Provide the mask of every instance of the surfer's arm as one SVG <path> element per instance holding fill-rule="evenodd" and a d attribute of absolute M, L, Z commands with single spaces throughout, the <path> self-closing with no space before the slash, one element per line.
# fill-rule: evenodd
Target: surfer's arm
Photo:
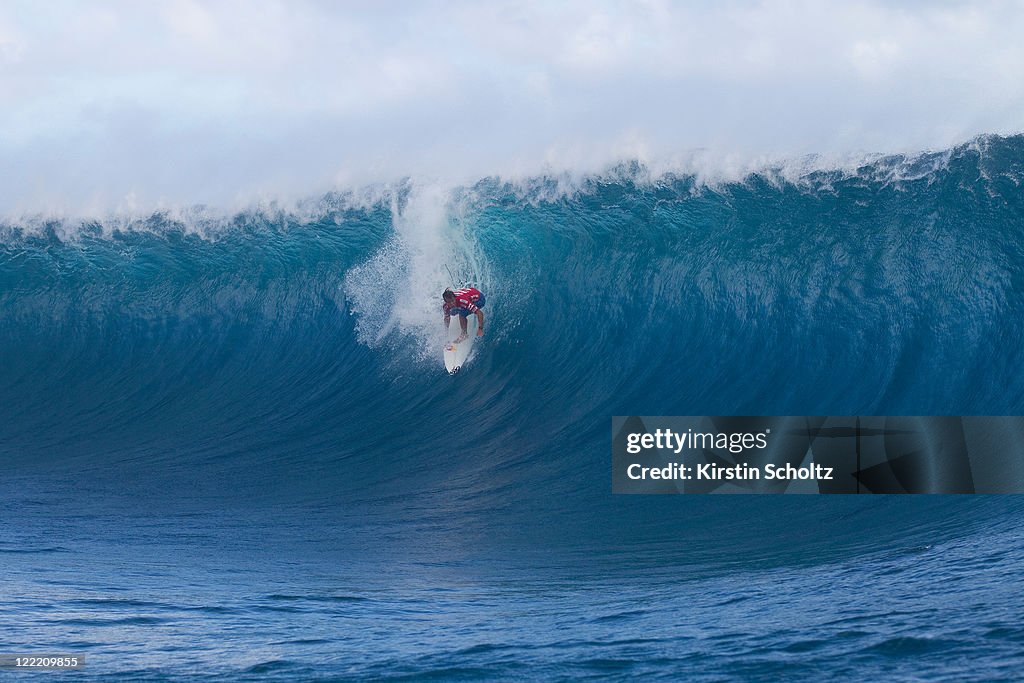
<path fill-rule="evenodd" d="M 478 323 L 477 336 L 483 336 L 484 332 L 484 314 L 482 310 L 478 308 L 476 312 Z"/>
<path fill-rule="evenodd" d="M 450 314 L 446 311 L 444 314 L 444 323 L 446 330 L 449 328 L 450 322 Z"/>

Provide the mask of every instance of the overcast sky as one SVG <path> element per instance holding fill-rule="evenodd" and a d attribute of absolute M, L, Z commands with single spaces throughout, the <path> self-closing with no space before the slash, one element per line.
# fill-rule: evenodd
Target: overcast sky
<path fill-rule="evenodd" d="M 628 157 L 655 162 L 689 158 L 697 148 L 734 160 L 774 155 L 940 149 L 984 132 L 1011 133 L 1024 130 L 1024 6 L 1019 2 L 629 2 L 573 1 L 317 2 L 294 0 L 67 2 L 0 3 L 0 211 L 69 210 L 198 203 L 233 206 L 258 198 L 310 196 L 327 189 L 410 176 L 461 182 L 492 174 L 531 174 L 544 169 L 590 171 Z"/>

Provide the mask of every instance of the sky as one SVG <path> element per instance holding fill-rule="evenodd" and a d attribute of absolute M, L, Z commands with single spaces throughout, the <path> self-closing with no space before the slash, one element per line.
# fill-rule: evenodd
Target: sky
<path fill-rule="evenodd" d="M 518 177 L 545 172 L 597 172 L 619 161 L 637 159 L 660 169 L 703 163 L 744 169 L 766 158 L 939 150 L 985 133 L 1013 134 L 1024 129 L 1024 8 L 1021 2 L 744 1 L 672 2 L 656 0 L 317 2 L 309 0 L 3 1 L 0 8 L 0 212 L 115 210 L 193 204 L 234 207 L 255 201 L 294 198 L 408 177 L 463 184 L 488 175 Z"/>

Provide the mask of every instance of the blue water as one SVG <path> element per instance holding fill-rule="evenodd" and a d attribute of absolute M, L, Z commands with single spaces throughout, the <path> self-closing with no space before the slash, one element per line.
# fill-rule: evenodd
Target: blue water
<path fill-rule="evenodd" d="M 857 168 L 788 175 L 770 168 L 739 181 L 706 184 L 684 174 L 651 178 L 636 164 L 575 182 L 547 177 L 514 184 L 491 179 L 453 190 L 403 183 L 366 196 L 342 193 L 227 215 L 200 207 L 87 221 L 41 217 L 10 219 L 0 227 L 0 569 L 0 642 L 7 653 L 72 653 L 87 657 L 79 678 L 282 680 L 652 678 L 706 680 L 1017 680 L 1024 661 L 1024 499 L 1015 496 L 647 497 L 611 495 L 611 416 L 633 414 L 1021 414 L 1024 409 L 1024 191 L 1024 137 L 987 137 L 942 153 L 875 159 Z M 448 270 L 487 291 L 487 333 L 464 372 L 449 378 L 440 360 L 440 288 L 452 282 Z"/>

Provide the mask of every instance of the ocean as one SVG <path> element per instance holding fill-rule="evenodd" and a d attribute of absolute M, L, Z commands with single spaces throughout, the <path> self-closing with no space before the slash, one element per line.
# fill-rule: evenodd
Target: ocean
<path fill-rule="evenodd" d="M 89 680 L 563 680 L 567 679 L 1011 681 L 1024 665 L 1024 498 L 1012 496 L 621 496 L 610 493 L 612 415 L 1011 415 L 1024 413 L 1024 137 L 985 136 L 946 151 L 873 157 L 845 167 L 766 168 L 732 181 L 658 172 L 633 162 L 581 177 L 488 178 L 455 187 L 412 180 L 226 212 L 198 205 L 87 218 L 40 214 L 0 222 L 0 632 L 1 654 L 74 654 L 86 663 L 61 677 Z M 449 377 L 441 360 L 441 289 L 467 282 L 486 292 L 486 332 L 464 370 Z"/>

